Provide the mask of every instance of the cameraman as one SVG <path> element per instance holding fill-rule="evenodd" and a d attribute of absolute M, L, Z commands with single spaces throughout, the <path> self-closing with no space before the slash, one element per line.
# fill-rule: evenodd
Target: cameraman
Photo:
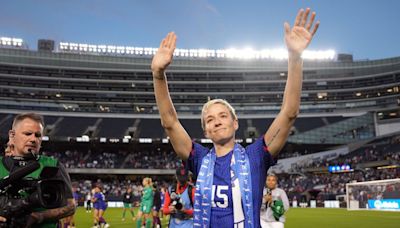
<path fill-rule="evenodd" d="M 183 167 L 181 167 L 176 170 L 176 176 L 177 184 L 169 187 L 165 194 L 165 199 L 163 207 L 163 213 L 166 215 L 170 215 L 169 227 L 172 228 L 178 227 L 183 228 L 193 228 L 193 203 L 194 199 L 195 189 L 191 183 L 189 183 L 189 178 L 188 171 Z"/>
<path fill-rule="evenodd" d="M 43 116 L 33 113 L 18 114 L 14 119 L 11 130 L 9 132 L 9 147 L 12 148 L 10 156 L 0 157 L 0 180 L 12 173 L 16 170 L 35 162 L 39 162 L 41 168 L 27 175 L 27 177 L 34 180 L 39 178 L 39 176 L 44 167 L 58 167 L 58 172 L 56 178 L 65 182 L 65 188 L 64 192 L 67 203 L 58 208 L 53 209 L 35 208 L 25 215 L 16 217 L 0 218 L 0 221 L 4 222 L 7 220 L 16 221 L 20 224 L 24 224 L 24 227 L 57 227 L 58 221 L 60 219 L 74 214 L 75 210 L 70 178 L 63 165 L 55 159 L 51 157 L 38 155 L 41 145 L 44 126 Z M 0 209 L 0 214 L 3 214 L 5 209 L 4 207 Z M 20 195 L 21 198 L 28 197 L 25 195 Z M 7 225 L 0 222 L 0 226 Z"/>
<path fill-rule="evenodd" d="M 266 184 L 267 188 L 264 189 L 264 193 L 261 210 L 260 218 L 261 228 L 284 228 L 285 217 L 284 214 L 289 208 L 289 201 L 287 196 L 284 190 L 277 187 L 277 180 L 278 182 L 277 176 L 273 174 L 269 174 L 266 180 Z"/>

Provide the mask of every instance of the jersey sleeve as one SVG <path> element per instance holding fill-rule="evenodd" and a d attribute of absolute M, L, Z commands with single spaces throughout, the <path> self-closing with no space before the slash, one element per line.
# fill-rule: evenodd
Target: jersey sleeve
<path fill-rule="evenodd" d="M 282 191 L 281 198 L 283 202 L 284 208 L 285 211 L 288 211 L 290 207 L 290 204 L 286 193 L 282 188 L 281 193 Z"/>
<path fill-rule="evenodd" d="M 209 149 L 197 143 L 193 142 L 192 145 L 192 150 L 187 160 L 185 161 L 183 161 L 184 166 L 188 168 L 193 174 L 195 179 L 197 178 L 197 175 L 200 169 L 202 160 L 204 156 L 208 153 Z"/>
<path fill-rule="evenodd" d="M 250 160 L 259 160 L 261 157 L 261 162 L 265 165 L 266 171 L 272 166 L 276 164 L 276 161 L 272 156 L 269 151 L 267 146 L 266 145 L 264 140 L 264 136 L 262 136 L 259 138 L 253 143 L 246 147 L 246 150 L 250 158 Z"/>

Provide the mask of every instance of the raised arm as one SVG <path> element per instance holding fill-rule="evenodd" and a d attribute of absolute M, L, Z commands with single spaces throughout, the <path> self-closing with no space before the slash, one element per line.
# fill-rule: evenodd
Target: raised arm
<path fill-rule="evenodd" d="M 186 160 L 189 156 L 192 146 L 192 141 L 188 134 L 179 121 L 177 114 L 172 102 L 169 92 L 165 71 L 172 61 L 174 51 L 176 47 L 176 35 L 171 31 L 162 41 L 157 52 L 153 58 L 151 67 L 153 76 L 153 81 L 155 96 L 161 119 L 161 123 L 167 134 L 176 153 L 181 159 Z"/>
<path fill-rule="evenodd" d="M 291 129 L 299 112 L 303 75 L 302 68 L 303 62 L 301 56 L 302 53 L 310 43 L 319 26 L 319 21 L 314 24 L 315 12 L 312 13 L 309 20 L 308 17 L 310 13 L 310 9 L 308 7 L 305 11 L 301 8 L 296 18 L 292 29 L 287 22 L 284 24 L 285 36 L 285 41 L 288 51 L 288 76 L 284 92 L 283 101 L 280 112 L 279 113 L 265 134 L 264 139 L 269 151 L 273 157 L 276 157 L 284 145 Z"/>

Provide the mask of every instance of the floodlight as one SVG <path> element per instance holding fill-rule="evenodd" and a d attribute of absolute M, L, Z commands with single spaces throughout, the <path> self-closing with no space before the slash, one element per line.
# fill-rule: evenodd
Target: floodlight
<path fill-rule="evenodd" d="M 213 140 L 209 139 L 202 138 L 201 141 L 201 143 L 212 143 L 212 141 Z"/>
<path fill-rule="evenodd" d="M 86 52 L 88 49 L 88 44 L 79 44 L 79 51 L 81 51 Z"/>
<path fill-rule="evenodd" d="M 69 43 L 70 50 L 74 51 L 78 51 L 79 44 L 75 43 Z"/>
<path fill-rule="evenodd" d="M 64 42 L 60 42 L 60 45 L 59 46 L 61 50 L 68 50 L 69 44 Z"/>
<path fill-rule="evenodd" d="M 98 50 L 97 48 L 98 52 L 105 53 L 107 52 L 107 46 L 105 45 L 98 45 Z"/>
<path fill-rule="evenodd" d="M 108 45 L 107 48 L 107 52 L 110 53 L 115 53 L 116 49 L 116 46 L 110 45 Z"/>
<path fill-rule="evenodd" d="M 283 60 L 288 59 L 288 53 L 287 49 L 279 48 L 281 49 L 269 49 L 255 50 L 251 48 L 238 49 L 236 48 L 231 48 L 227 49 L 219 49 L 215 50 L 209 49 L 176 49 L 173 55 L 178 57 L 197 58 L 218 58 L 241 59 L 262 59 Z M 60 50 L 67 51 L 94 52 L 115 54 L 114 53 L 120 54 L 141 55 L 155 55 L 158 50 L 157 48 L 145 47 L 135 47 L 107 45 L 92 45 L 86 44 L 66 43 L 60 42 Z M 313 60 L 332 60 L 335 58 L 336 54 L 334 50 L 320 50 L 316 51 L 310 50 L 305 50 L 302 55 L 302 59 Z M 0 37 L 0 45 L 7 45 L 22 46 L 22 39 L 14 38 Z"/>
<path fill-rule="evenodd" d="M 116 52 L 119 54 L 125 54 L 125 47 L 121 46 L 117 46 L 116 48 Z"/>
<path fill-rule="evenodd" d="M 139 143 L 150 143 L 151 144 L 152 143 L 152 139 L 150 138 L 139 138 Z"/>
<path fill-rule="evenodd" d="M 243 141 L 243 139 L 235 139 L 235 142 L 238 143 L 242 143 Z"/>
<path fill-rule="evenodd" d="M 91 52 L 97 52 L 97 45 L 88 45 L 88 51 Z"/>

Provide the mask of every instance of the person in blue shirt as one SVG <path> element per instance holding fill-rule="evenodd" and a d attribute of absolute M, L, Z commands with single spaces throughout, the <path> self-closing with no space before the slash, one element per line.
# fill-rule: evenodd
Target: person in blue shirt
<path fill-rule="evenodd" d="M 157 52 L 153 58 L 151 66 L 156 100 L 161 118 L 161 123 L 167 134 L 177 155 L 184 160 L 186 165 L 193 173 L 196 179 L 196 189 L 194 207 L 194 227 L 260 227 L 260 210 L 264 185 L 268 168 L 275 164 L 275 159 L 285 143 L 290 131 L 299 112 L 303 73 L 302 68 L 303 62 L 301 57 L 302 53 L 310 43 L 319 26 L 319 22 L 314 23 L 315 12 L 310 13 L 310 9 L 300 9 L 292 28 L 285 22 L 284 27 L 285 40 L 288 51 L 288 75 L 280 112 L 263 136 L 245 148 L 235 142 L 235 133 L 239 126 L 238 120 L 234 108 L 226 101 L 221 99 L 209 100 L 203 107 L 201 117 L 202 126 L 205 136 L 213 141 L 213 147 L 209 149 L 192 141 L 190 137 L 180 122 L 170 96 L 165 72 L 172 60 L 177 38 L 173 32 L 169 33 L 162 41 Z"/>
<path fill-rule="evenodd" d="M 94 194 L 93 193 L 92 203 L 93 201 L 94 216 L 95 218 L 94 227 L 105 227 L 105 228 L 109 227 L 109 225 L 106 221 L 103 216 L 107 208 L 107 203 L 105 197 L 105 195 L 103 194 L 101 186 L 97 185 L 93 190 Z"/>

